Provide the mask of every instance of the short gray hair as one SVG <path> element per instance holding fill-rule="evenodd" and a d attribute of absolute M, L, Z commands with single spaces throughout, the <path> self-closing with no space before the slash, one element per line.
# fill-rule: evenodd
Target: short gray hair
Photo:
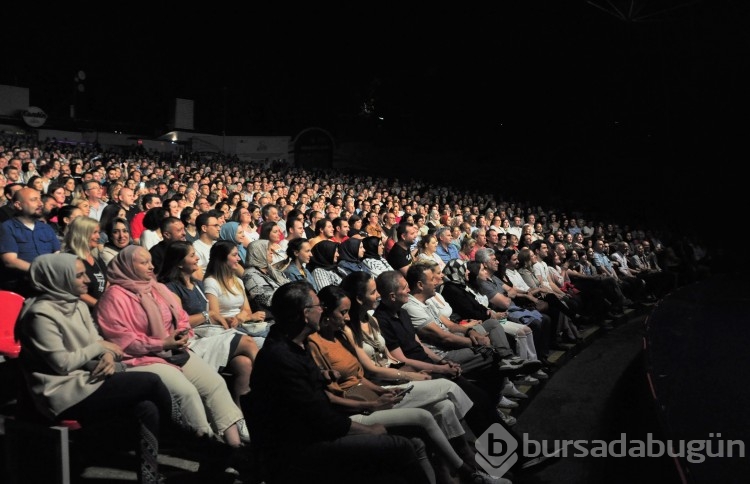
<path fill-rule="evenodd" d="M 492 254 L 494 254 L 494 250 L 490 248 L 481 248 L 476 251 L 475 256 L 475 260 L 483 264 L 488 262 L 490 259 Z"/>
<path fill-rule="evenodd" d="M 439 240 L 442 235 L 447 232 L 449 233 L 451 232 L 451 228 L 444 226 L 442 226 L 436 230 L 435 235 L 438 240 Z"/>

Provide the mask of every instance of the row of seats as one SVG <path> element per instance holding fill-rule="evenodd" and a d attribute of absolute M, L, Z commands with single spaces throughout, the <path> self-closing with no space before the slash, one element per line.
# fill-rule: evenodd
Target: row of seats
<path fill-rule="evenodd" d="M 71 484 L 70 448 L 70 433 L 83 427 L 75 420 L 46 421 L 34 411 L 33 404 L 25 397 L 25 385 L 21 376 L 17 374 L 17 398 L 15 404 L 15 413 L 4 417 L 5 441 L 6 473 L 4 481 L 10 484 L 19 484 L 23 482 L 43 482 L 51 484 Z M 21 346 L 14 336 L 15 324 L 24 302 L 24 297 L 11 291 L 0 290 L 0 354 L 8 364 L 13 364 L 20 354 Z"/>

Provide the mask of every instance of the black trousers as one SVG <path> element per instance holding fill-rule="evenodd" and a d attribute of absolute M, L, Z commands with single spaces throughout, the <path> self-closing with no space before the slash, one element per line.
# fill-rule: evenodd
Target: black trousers
<path fill-rule="evenodd" d="M 95 392 L 79 403 L 67 409 L 57 417 L 61 419 L 71 419 L 79 421 L 83 427 L 126 419 L 136 421 L 138 426 L 138 442 L 135 448 L 139 463 L 137 471 L 138 482 L 142 484 L 154 484 L 160 482 L 157 459 L 159 450 L 160 423 L 163 418 L 166 423 L 170 421 L 172 401 L 169 391 L 157 375 L 143 372 L 120 372 L 109 376 Z"/>
<path fill-rule="evenodd" d="M 318 442 L 286 456 L 264 454 L 263 449 L 258 449 L 261 454 L 262 478 L 269 484 L 294 484 L 303 482 L 377 484 L 387 483 L 392 484 L 428 484 L 428 479 L 418 461 L 416 452 L 410 440 L 404 436 L 389 434 L 385 435 L 349 435 L 329 441 Z"/>

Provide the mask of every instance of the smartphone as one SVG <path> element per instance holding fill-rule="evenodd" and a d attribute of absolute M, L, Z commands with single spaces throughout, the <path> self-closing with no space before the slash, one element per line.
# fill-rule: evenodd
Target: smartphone
<path fill-rule="evenodd" d="M 414 385 L 411 385 L 405 388 L 402 388 L 397 391 L 396 396 L 404 396 L 410 392 L 411 392 L 414 387 Z"/>
<path fill-rule="evenodd" d="M 180 339 L 187 335 L 188 334 L 190 330 L 189 329 L 186 329 L 182 330 L 176 334 L 176 338 L 174 339 Z"/>

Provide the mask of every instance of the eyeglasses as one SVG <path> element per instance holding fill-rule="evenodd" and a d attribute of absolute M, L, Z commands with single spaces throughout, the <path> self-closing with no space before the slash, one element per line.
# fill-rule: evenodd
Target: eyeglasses
<path fill-rule="evenodd" d="M 322 309 L 325 307 L 321 304 L 314 304 L 312 305 L 306 305 L 305 307 L 306 309 L 310 309 L 316 307 L 320 307 Z"/>

